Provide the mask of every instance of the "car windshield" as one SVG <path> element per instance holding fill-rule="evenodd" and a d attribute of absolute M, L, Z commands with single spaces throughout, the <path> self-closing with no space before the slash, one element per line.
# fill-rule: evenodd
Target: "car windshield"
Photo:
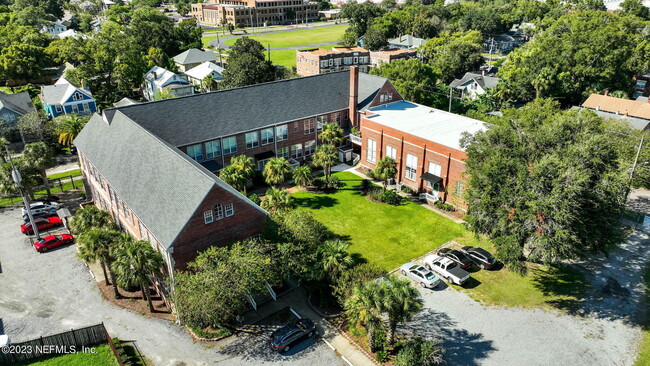
<path fill-rule="evenodd" d="M 40 244 L 45 244 L 46 242 L 46 240 L 44 239 L 39 240 L 37 243 Z"/>
<path fill-rule="evenodd" d="M 453 262 L 451 263 L 447 266 L 447 270 L 450 270 L 458 266 L 457 265 L 457 264 Z"/>
<path fill-rule="evenodd" d="M 435 280 L 436 277 L 433 273 L 429 272 L 425 275 L 428 281 L 429 280 Z"/>

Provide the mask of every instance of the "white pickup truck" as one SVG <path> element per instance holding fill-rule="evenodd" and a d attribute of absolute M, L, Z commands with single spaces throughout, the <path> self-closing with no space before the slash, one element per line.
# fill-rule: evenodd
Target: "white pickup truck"
<path fill-rule="evenodd" d="M 430 255 L 424 258 L 425 267 L 430 270 L 438 274 L 440 277 L 453 284 L 461 285 L 467 281 L 470 277 L 470 274 L 464 270 L 456 263 L 450 259 L 436 255 Z"/>

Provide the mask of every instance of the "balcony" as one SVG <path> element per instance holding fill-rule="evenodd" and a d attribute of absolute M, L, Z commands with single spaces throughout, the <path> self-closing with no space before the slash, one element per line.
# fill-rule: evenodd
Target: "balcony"
<path fill-rule="evenodd" d="M 350 134 L 349 137 L 351 143 L 354 144 L 361 146 L 362 144 L 362 138 L 359 136 L 352 134 Z"/>

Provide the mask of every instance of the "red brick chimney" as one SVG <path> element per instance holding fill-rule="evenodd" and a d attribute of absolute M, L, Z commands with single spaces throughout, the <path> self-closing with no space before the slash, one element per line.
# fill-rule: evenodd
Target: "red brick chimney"
<path fill-rule="evenodd" d="M 350 70 L 350 81 L 349 86 L 350 90 L 349 95 L 349 110 L 350 122 L 353 127 L 358 125 L 357 105 L 358 103 L 359 71 L 357 66 L 351 66 L 349 72 Z"/>

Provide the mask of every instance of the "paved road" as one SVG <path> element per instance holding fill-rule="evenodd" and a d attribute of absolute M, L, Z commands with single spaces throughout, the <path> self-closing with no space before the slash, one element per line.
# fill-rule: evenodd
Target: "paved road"
<path fill-rule="evenodd" d="M 307 340 L 283 356 L 268 349 L 266 335 L 254 336 L 245 335 L 206 346 L 195 342 L 178 326 L 171 322 L 143 316 L 114 306 L 103 299 L 86 267 L 76 257 L 75 245 L 39 254 L 32 249 L 28 240 L 19 231 L 20 211 L 14 210 L 0 212 L 0 231 L 3 235 L 0 245 L 0 329 L 10 336 L 15 343 L 45 335 L 66 331 L 71 329 L 104 322 L 110 334 L 125 340 L 135 340 L 141 351 L 157 365 L 292 365 L 319 366 L 342 365 L 342 361 L 321 341 Z"/>
<path fill-rule="evenodd" d="M 637 353 L 636 349 L 641 335 L 641 330 L 637 317 L 644 290 L 640 283 L 643 269 L 650 257 L 647 247 L 650 242 L 649 234 L 637 232 L 626 240 L 620 249 L 610 254 L 609 258 L 598 258 L 587 266 L 595 289 L 582 304 L 582 310 L 575 316 L 563 314 L 557 311 L 529 310 L 514 308 L 486 307 L 471 299 L 466 294 L 450 288 L 434 290 L 420 289 L 424 302 L 424 310 L 403 332 L 442 338 L 447 351 L 446 358 L 449 365 L 471 366 L 476 365 L 566 365 L 577 366 L 608 365 L 632 365 Z"/>

